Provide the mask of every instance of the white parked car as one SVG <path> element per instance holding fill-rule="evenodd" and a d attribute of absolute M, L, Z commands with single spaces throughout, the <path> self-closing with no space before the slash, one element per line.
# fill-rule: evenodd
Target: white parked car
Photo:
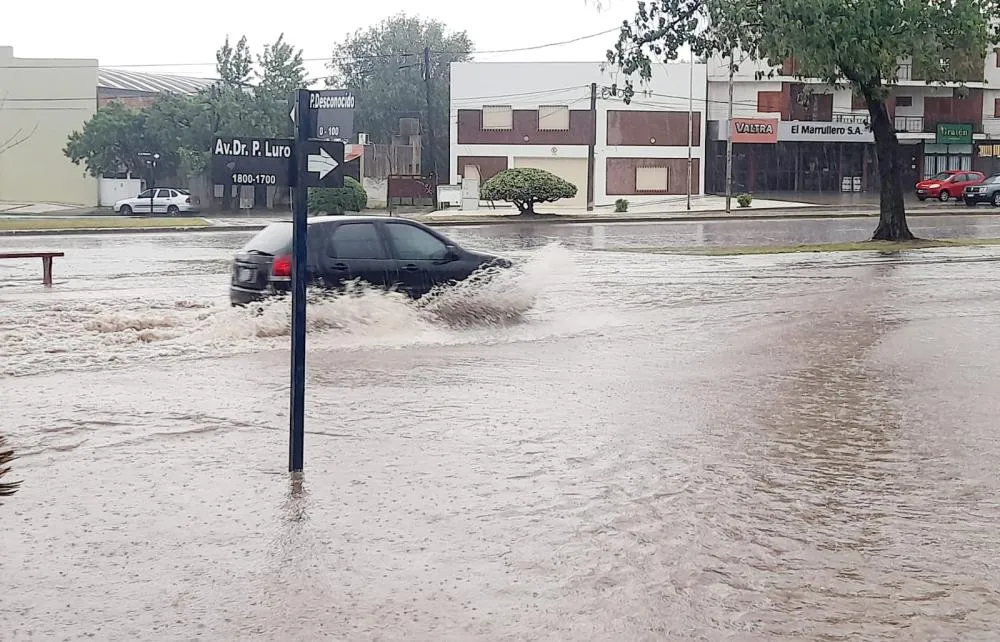
<path fill-rule="evenodd" d="M 122 215 L 164 213 L 170 215 L 177 215 L 181 213 L 197 212 L 197 206 L 193 201 L 189 191 L 178 188 L 160 188 L 148 189 L 134 197 L 117 201 L 114 205 L 114 211 Z"/>

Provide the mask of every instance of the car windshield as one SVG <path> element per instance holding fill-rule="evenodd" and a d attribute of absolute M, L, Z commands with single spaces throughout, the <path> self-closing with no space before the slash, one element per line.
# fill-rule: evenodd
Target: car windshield
<path fill-rule="evenodd" d="M 277 223 L 273 223 L 256 234 L 243 248 L 243 252 L 256 252 L 274 255 L 287 250 L 290 246 L 292 239 L 292 224 L 287 222 L 281 222 Z"/>
<path fill-rule="evenodd" d="M 188 190 L 184 189 L 175 188 L 175 191 L 182 195 L 190 195 L 190 193 Z"/>
<path fill-rule="evenodd" d="M 950 179 L 954 174 L 947 172 L 941 172 L 932 177 L 931 180 L 940 181 L 944 181 Z"/>
<path fill-rule="evenodd" d="M 985 184 L 995 184 L 1000 183 L 1000 174 L 996 175 L 994 175 L 987 178 L 982 182 Z"/>

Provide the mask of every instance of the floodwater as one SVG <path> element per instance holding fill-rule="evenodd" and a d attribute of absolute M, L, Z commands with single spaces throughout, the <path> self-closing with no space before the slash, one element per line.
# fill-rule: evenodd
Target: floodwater
<path fill-rule="evenodd" d="M 1000 414 L 998 249 L 712 258 L 613 252 L 613 247 L 721 242 L 721 238 L 814 240 L 824 225 L 850 226 L 850 220 L 795 226 L 757 222 L 729 224 L 483 227 L 448 230 L 458 241 L 518 258 L 519 271 L 477 292 L 454 292 L 419 308 L 397 298 L 365 292 L 310 307 L 306 474 L 295 484 L 287 476 L 288 308 L 270 305 L 260 316 L 227 306 L 228 259 L 247 234 L 0 238 L 0 248 L 60 248 L 54 289 L 44 290 L 34 262 L 0 262 L 0 427 L 18 453 L 12 474 L 23 486 L 0 504 L 0 637 L 4 640 L 896 640 L 994 640 L 1000 617 L 1000 491 L 996 418 Z M 977 236 L 944 221 L 937 236 Z M 857 238 L 870 231 L 871 219 L 861 219 Z"/>

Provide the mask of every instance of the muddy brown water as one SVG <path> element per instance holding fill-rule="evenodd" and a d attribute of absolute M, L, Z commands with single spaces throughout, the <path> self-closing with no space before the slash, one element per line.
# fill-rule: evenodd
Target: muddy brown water
<path fill-rule="evenodd" d="M 932 250 L 884 256 L 875 253 L 717 258 L 597 252 L 593 248 L 696 240 L 697 229 L 645 225 L 453 230 L 458 240 L 518 257 L 522 271 L 484 291 L 455 295 L 423 308 L 368 292 L 311 307 L 305 476 L 296 486 L 287 477 L 287 310 L 276 305 L 257 316 L 227 308 L 227 259 L 246 235 L 226 234 L 60 238 L 55 289 L 41 288 L 32 263 L 0 264 L 0 404 L 3 432 L 18 453 L 12 474 L 23 486 L 0 506 L 0 640 L 92 639 L 211 640 L 799 640 L 836 639 L 993 640 L 1000 615 L 998 461 L 998 249 Z M 53 246 L 53 239 L 0 239 L 0 248 Z"/>

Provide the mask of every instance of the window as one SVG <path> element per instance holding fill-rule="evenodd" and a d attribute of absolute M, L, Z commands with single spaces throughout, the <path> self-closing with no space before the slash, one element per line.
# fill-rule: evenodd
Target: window
<path fill-rule="evenodd" d="M 170 198 L 171 194 L 170 195 L 170 190 L 164 189 L 159 189 L 156 198 Z"/>
<path fill-rule="evenodd" d="M 565 105 L 543 105 L 538 108 L 539 125 L 538 130 L 558 130 L 565 131 L 570 129 L 570 114 L 569 107 Z"/>
<path fill-rule="evenodd" d="M 448 253 L 448 248 L 444 242 L 427 232 L 415 226 L 402 223 L 389 223 L 386 228 L 400 260 L 437 260 L 444 259 Z"/>
<path fill-rule="evenodd" d="M 153 190 L 146 190 L 139 194 L 136 198 L 142 199 L 146 199 L 153 198 Z"/>
<path fill-rule="evenodd" d="M 998 49 L 995 49 L 996 58 L 996 62 L 995 63 L 996 67 L 1000 68 L 1000 48 L 996 48 Z"/>
<path fill-rule="evenodd" d="M 851 110 L 856 111 L 867 110 L 866 100 L 862 96 L 852 95 L 852 101 Z"/>
<path fill-rule="evenodd" d="M 896 96 L 895 103 L 896 107 L 913 107 L 913 100 L 912 96 Z"/>
<path fill-rule="evenodd" d="M 783 92 L 779 91 L 759 91 L 757 98 L 757 111 L 761 113 L 782 113 Z"/>
<path fill-rule="evenodd" d="M 638 167 L 636 170 L 636 192 L 651 191 L 664 192 L 668 190 L 669 175 L 668 168 L 664 167 Z"/>
<path fill-rule="evenodd" d="M 482 130 L 510 130 L 513 128 L 512 117 L 512 110 L 511 106 L 485 105 L 482 111 Z"/>
<path fill-rule="evenodd" d="M 375 224 L 371 223 L 352 223 L 338 225 L 332 236 L 328 249 L 328 254 L 339 259 L 383 259 L 388 257 L 384 249 Z"/>

